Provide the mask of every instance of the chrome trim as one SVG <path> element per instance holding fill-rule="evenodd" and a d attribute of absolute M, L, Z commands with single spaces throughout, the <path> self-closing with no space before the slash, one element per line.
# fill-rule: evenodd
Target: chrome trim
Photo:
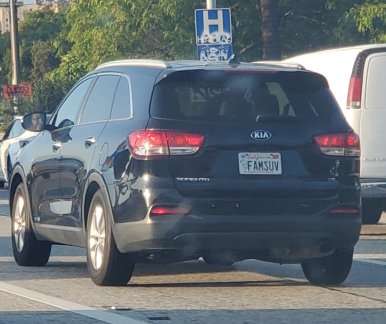
<path fill-rule="evenodd" d="M 55 230 L 63 230 L 77 232 L 81 232 L 82 230 L 82 228 L 79 228 L 68 226 L 53 225 L 47 224 L 36 224 L 36 226 L 44 228 L 47 228 Z"/>

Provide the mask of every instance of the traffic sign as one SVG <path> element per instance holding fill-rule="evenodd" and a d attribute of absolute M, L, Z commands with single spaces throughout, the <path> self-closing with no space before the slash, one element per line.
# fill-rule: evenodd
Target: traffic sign
<path fill-rule="evenodd" d="M 198 45 L 197 48 L 197 59 L 201 61 L 228 61 L 232 55 L 232 45 L 230 44 L 228 45 Z"/>
<path fill-rule="evenodd" d="M 196 34 L 196 42 L 198 45 L 213 44 L 224 45 L 232 43 L 231 16 L 230 9 L 197 9 L 195 12 Z"/>

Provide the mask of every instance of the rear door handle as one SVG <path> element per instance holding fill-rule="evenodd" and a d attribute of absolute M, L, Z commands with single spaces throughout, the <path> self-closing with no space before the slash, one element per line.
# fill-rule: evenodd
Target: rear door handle
<path fill-rule="evenodd" d="M 91 136 L 89 137 L 85 140 L 85 145 L 87 148 L 97 143 L 97 140 L 95 139 L 96 138 Z"/>
<path fill-rule="evenodd" d="M 62 147 L 62 143 L 61 142 L 57 142 L 53 144 L 52 147 L 54 152 L 55 152 L 61 148 Z"/>

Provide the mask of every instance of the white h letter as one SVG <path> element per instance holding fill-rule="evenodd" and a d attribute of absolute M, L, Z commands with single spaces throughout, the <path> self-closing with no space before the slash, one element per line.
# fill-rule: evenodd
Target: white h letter
<path fill-rule="evenodd" d="M 219 35 L 223 35 L 224 34 L 223 25 L 223 12 L 221 11 L 217 11 L 218 16 L 217 19 L 209 19 L 208 11 L 203 11 L 203 34 L 206 35 L 210 35 L 209 28 L 210 25 L 217 25 L 218 27 L 218 33 Z"/>

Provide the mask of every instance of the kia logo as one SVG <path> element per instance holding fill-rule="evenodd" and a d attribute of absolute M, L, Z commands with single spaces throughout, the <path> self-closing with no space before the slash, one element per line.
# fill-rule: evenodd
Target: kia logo
<path fill-rule="evenodd" d="M 255 139 L 256 140 L 269 140 L 272 136 L 272 134 L 270 132 L 262 130 L 257 130 L 255 131 L 254 131 L 250 134 L 251 138 Z"/>

